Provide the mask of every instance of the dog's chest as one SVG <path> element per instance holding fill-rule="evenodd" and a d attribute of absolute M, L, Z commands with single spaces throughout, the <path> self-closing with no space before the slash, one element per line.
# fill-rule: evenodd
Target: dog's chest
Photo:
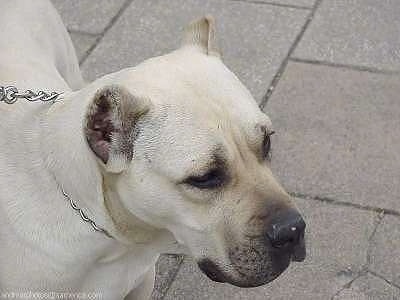
<path fill-rule="evenodd" d="M 148 271 L 149 269 L 154 267 L 158 256 L 129 254 L 111 263 L 99 264 L 94 266 L 84 279 L 84 285 L 83 290 L 92 291 L 101 291 L 103 298 L 110 299 L 123 299 L 130 291 L 134 289 L 140 284 L 143 277 Z"/>
<path fill-rule="evenodd" d="M 112 259 L 112 261 L 91 261 L 83 260 L 76 256 L 75 262 L 70 260 L 61 254 L 58 254 L 56 260 L 52 257 L 35 249 L 28 250 L 30 247 L 17 239 L 8 239 L 6 247 L 2 251 L 2 255 L 0 255 L 0 277 L 1 289 L 12 291 L 21 291 L 27 289 L 31 291 L 68 292 L 99 294 L 103 299 L 121 299 L 139 284 L 144 273 L 155 264 L 157 257 L 153 254 L 129 252 Z"/>

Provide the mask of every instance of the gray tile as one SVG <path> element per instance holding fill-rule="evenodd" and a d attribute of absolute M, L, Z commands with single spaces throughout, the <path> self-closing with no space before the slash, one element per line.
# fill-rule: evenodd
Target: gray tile
<path fill-rule="evenodd" d="M 375 68 L 400 71 L 400 17 L 400 6 L 398 0 L 386 0 L 382 1 L 370 0 L 337 0 L 333 1 L 323 1 L 293 56 L 308 59 L 326 61 L 334 63 L 358 65 Z"/>
<path fill-rule="evenodd" d="M 366 263 L 368 240 L 372 233 L 376 220 L 375 215 L 369 212 L 329 205 L 321 202 L 314 202 L 297 199 L 297 204 L 302 212 L 307 224 L 307 257 L 304 263 L 293 263 L 286 272 L 271 283 L 262 287 L 247 289 L 243 289 L 224 284 L 215 283 L 206 278 L 198 269 L 190 259 L 185 260 L 174 282 L 167 293 L 166 300 L 179 299 L 247 299 L 262 300 L 266 299 L 283 300 L 308 300 L 329 299 L 347 283 L 353 279 Z"/>
<path fill-rule="evenodd" d="M 290 62 L 265 110 L 271 118 L 277 133 L 273 138 L 272 166 L 284 186 L 292 192 L 314 196 L 326 197 L 358 204 L 400 210 L 400 186 L 398 182 L 400 175 L 400 140 L 397 135 L 400 130 L 400 111 L 399 98 L 400 90 L 399 77 L 355 71 L 346 69 Z"/>
<path fill-rule="evenodd" d="M 399 286 L 400 286 L 400 217 L 386 216 L 378 228 L 373 240 L 373 247 L 371 253 L 371 264 L 370 269 L 379 274 Z"/>
<path fill-rule="evenodd" d="M 400 289 L 397 288 L 387 283 L 386 281 L 374 276 L 370 274 L 367 274 L 357 279 L 348 287 L 343 289 L 339 294 L 335 296 L 332 300 L 372 300 L 393 300 L 400 299 Z"/>
<path fill-rule="evenodd" d="M 311 8 L 314 4 L 317 1 L 315 0 L 257 0 L 261 2 L 270 3 L 284 5 L 289 5 L 298 7 L 302 7 Z M 252 0 L 248 0 L 250 1 Z"/>
<path fill-rule="evenodd" d="M 79 61 L 85 56 L 87 52 L 92 46 L 96 41 L 96 36 L 83 33 L 75 32 L 70 32 L 70 35 L 78 57 Z"/>
<path fill-rule="evenodd" d="M 93 79 L 103 74 L 118 70 L 125 67 L 135 65 L 147 58 L 165 53 L 176 48 L 180 44 L 183 27 L 193 20 L 209 13 L 215 16 L 221 45 L 226 63 L 232 68 L 250 89 L 257 99 L 261 99 L 273 77 L 305 21 L 308 11 L 267 5 L 242 2 L 218 0 L 207 0 L 203 1 L 191 0 L 170 0 L 166 6 L 164 1 L 158 0 L 150 1 L 138 0 L 133 2 L 105 37 L 83 65 L 84 74 L 86 78 Z"/>
<path fill-rule="evenodd" d="M 165 254 L 159 257 L 156 267 L 156 278 L 153 292 L 151 298 L 153 300 L 161 300 L 164 296 L 175 277 L 183 260 L 183 256 L 170 254 Z"/>
<path fill-rule="evenodd" d="M 102 33 L 103 31 L 112 19 L 118 12 L 121 8 L 125 1 L 126 0 L 95 0 L 97 1 L 89 0 L 51 0 L 59 12 L 64 22 L 68 29 L 86 32 L 96 34 Z"/>

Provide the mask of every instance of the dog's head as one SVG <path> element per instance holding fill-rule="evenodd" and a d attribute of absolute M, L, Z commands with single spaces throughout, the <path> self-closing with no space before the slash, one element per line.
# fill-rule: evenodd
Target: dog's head
<path fill-rule="evenodd" d="M 272 126 L 270 119 L 261 111 L 248 91 L 237 78 L 222 62 L 216 43 L 212 18 L 204 18 L 191 24 L 186 31 L 185 42 L 181 48 L 169 54 L 146 61 L 135 68 L 122 71 L 99 82 L 107 82 L 106 86 L 99 88 L 89 105 L 84 126 L 88 144 L 109 180 L 112 202 L 119 202 L 114 220 L 127 213 L 152 228 L 166 229 L 174 234 L 177 240 L 189 248 L 204 273 L 214 280 L 245 287 L 262 285 L 274 279 L 285 270 L 291 260 L 303 260 L 305 255 L 304 238 L 305 223 L 288 195 L 273 177 L 269 167 Z M 128 229 L 129 220 L 125 220 L 119 229 Z M 108 85 L 111 80 L 115 85 Z"/>

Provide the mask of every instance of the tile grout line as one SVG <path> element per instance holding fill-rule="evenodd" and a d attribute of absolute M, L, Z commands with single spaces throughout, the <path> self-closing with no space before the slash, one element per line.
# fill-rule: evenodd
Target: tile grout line
<path fill-rule="evenodd" d="M 369 270 L 367 270 L 367 273 L 369 273 L 374 276 L 381 279 L 391 286 L 396 288 L 400 290 L 400 286 L 394 283 L 387 279 L 383 276 L 373 271 Z"/>
<path fill-rule="evenodd" d="M 102 33 L 91 33 L 87 32 L 74 29 L 68 29 L 67 27 L 67 30 L 69 34 L 73 34 L 84 35 L 92 37 L 97 37 Z"/>
<path fill-rule="evenodd" d="M 180 259 L 178 263 L 178 267 L 177 267 L 175 272 L 174 273 L 169 279 L 169 281 L 165 290 L 162 295 L 161 294 L 160 300 L 164 299 L 170 289 L 176 278 L 185 259 L 185 257 L 184 255 L 174 254 L 175 256 L 180 257 Z"/>
<path fill-rule="evenodd" d="M 355 281 L 364 275 L 363 270 L 361 270 L 361 271 L 357 273 L 355 277 L 345 284 L 334 294 L 332 296 L 330 299 L 331 300 L 335 300 L 335 299 L 340 293 L 346 289 L 350 288 L 351 286 L 354 282 Z"/>
<path fill-rule="evenodd" d="M 123 13 L 129 6 L 133 1 L 134 0 L 126 0 L 123 4 L 119 10 L 113 17 L 102 32 L 99 34 L 95 41 L 91 46 L 85 53 L 79 62 L 79 65 L 82 65 L 97 46 L 101 41 L 104 37 L 106 33 L 110 30 L 119 18 Z"/>
<path fill-rule="evenodd" d="M 289 59 L 299 43 L 306 31 L 309 25 L 314 17 L 315 13 L 319 6 L 322 0 L 317 0 L 307 18 L 306 22 L 302 27 L 299 33 L 296 37 L 287 54 L 285 58 L 281 64 L 277 72 L 272 80 L 270 85 L 266 93 L 260 102 L 259 107 L 263 110 L 265 107 L 275 88 L 278 84 L 281 77 L 285 70 L 287 65 L 288 65 Z"/>
<path fill-rule="evenodd" d="M 283 4 L 270 1 L 251 0 L 230 0 L 230 1 L 247 3 L 265 5 L 274 6 L 286 8 L 299 9 L 306 10 L 310 10 L 313 8 L 311 7 L 303 6 L 299 5 Z"/>
<path fill-rule="evenodd" d="M 372 260 L 371 254 L 373 245 L 373 240 L 379 227 L 383 221 L 383 220 L 385 216 L 384 212 L 382 212 L 377 214 L 377 218 L 375 222 L 374 228 L 369 238 L 368 237 L 368 242 L 366 258 L 366 263 L 364 267 L 365 270 L 368 271 L 371 264 Z"/>
<path fill-rule="evenodd" d="M 304 200 L 311 200 L 330 204 L 339 206 L 355 208 L 356 209 L 373 212 L 378 213 L 382 213 L 385 215 L 389 215 L 393 216 L 400 217 L 400 212 L 395 210 L 390 209 L 382 208 L 366 205 L 362 205 L 343 201 L 333 199 L 328 197 L 314 196 L 299 193 L 293 192 L 288 193 L 293 197 L 300 198 Z"/>
<path fill-rule="evenodd" d="M 368 239 L 368 246 L 366 256 L 366 261 L 365 265 L 361 266 L 361 269 L 356 273 L 355 277 L 348 282 L 339 289 L 331 298 L 331 300 L 335 300 L 335 299 L 340 293 L 346 289 L 349 289 L 355 281 L 363 276 L 365 276 L 369 271 L 369 266 L 371 262 L 371 256 L 372 240 L 374 237 L 376 233 L 378 228 L 382 221 L 384 217 L 384 213 L 383 212 L 375 214 L 376 219 L 373 230 Z"/>
<path fill-rule="evenodd" d="M 327 61 L 323 61 L 308 59 L 299 58 L 295 57 L 290 57 L 289 60 L 295 62 L 306 64 L 310 64 L 338 68 L 353 70 L 357 71 L 366 72 L 377 74 L 394 75 L 399 75 L 400 71 L 393 71 L 370 67 L 358 65 L 345 64 L 329 62 Z"/>

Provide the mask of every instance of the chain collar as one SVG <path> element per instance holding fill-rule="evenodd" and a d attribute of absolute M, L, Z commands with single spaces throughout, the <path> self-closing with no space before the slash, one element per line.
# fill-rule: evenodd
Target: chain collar
<path fill-rule="evenodd" d="M 34 102 L 38 101 L 45 102 L 50 102 L 50 100 L 53 104 L 62 93 L 54 92 L 49 93 L 42 91 L 34 92 L 31 90 L 27 90 L 21 93 L 20 93 L 16 87 L 12 86 L 0 86 L 0 102 L 4 102 L 8 104 L 13 104 L 19 99 L 24 99 L 30 102 Z M 74 210 L 78 212 L 81 218 L 84 222 L 89 223 L 94 230 L 101 233 L 105 234 L 108 238 L 113 238 L 108 231 L 103 228 L 99 227 L 96 223 L 85 214 L 82 209 L 79 208 L 73 200 L 64 190 L 62 186 L 60 186 L 63 196 L 69 201 L 70 205 Z"/>
<path fill-rule="evenodd" d="M 83 221 L 89 223 L 94 230 L 98 232 L 100 232 L 106 235 L 107 237 L 112 238 L 113 238 L 109 233 L 108 231 L 103 228 L 100 227 L 84 213 L 82 209 L 80 209 L 69 195 L 64 191 L 63 187 L 60 187 L 62 192 L 62 193 L 67 200 L 69 200 L 70 205 L 74 210 L 78 212 L 80 216 Z"/>
<path fill-rule="evenodd" d="M 47 102 L 51 101 L 55 102 L 56 100 L 63 93 L 53 92 L 49 93 L 42 91 L 34 92 L 30 89 L 20 93 L 16 87 L 12 86 L 0 86 L 0 102 L 4 102 L 8 104 L 13 104 L 19 99 L 24 99 L 30 102 L 34 102 L 38 101 Z"/>

